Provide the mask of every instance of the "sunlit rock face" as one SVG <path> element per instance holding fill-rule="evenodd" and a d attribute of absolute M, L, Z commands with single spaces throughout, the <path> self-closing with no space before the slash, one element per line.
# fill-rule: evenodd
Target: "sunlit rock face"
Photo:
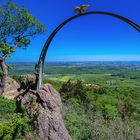
<path fill-rule="evenodd" d="M 29 116 L 36 130 L 36 134 L 37 134 L 36 138 L 39 140 L 71 140 L 71 138 L 66 128 L 65 127 L 61 114 L 62 105 L 60 97 L 58 92 L 49 84 L 48 84 L 38 91 L 30 90 L 26 93 L 24 93 L 17 98 L 17 103 L 18 109 L 22 108 L 23 107 L 25 108 L 26 112 Z"/>
<path fill-rule="evenodd" d="M 18 90 L 20 87 L 20 85 L 13 79 L 9 77 L 7 79 L 6 87 L 5 87 L 3 96 L 9 99 L 13 99 L 19 95 L 19 91 Z"/>
<path fill-rule="evenodd" d="M 23 82 L 22 80 L 20 85 L 13 79 L 9 77 L 7 77 L 6 87 L 5 87 L 3 96 L 9 99 L 15 99 L 20 93 L 24 92 L 28 89 L 35 89 L 35 85 L 36 87 L 35 83 L 36 77 L 33 75 L 28 75 L 24 77 Z"/>

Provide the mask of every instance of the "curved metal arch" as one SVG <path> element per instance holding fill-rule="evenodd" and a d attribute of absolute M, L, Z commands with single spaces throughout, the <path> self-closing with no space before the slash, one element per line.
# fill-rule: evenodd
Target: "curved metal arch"
<path fill-rule="evenodd" d="M 117 14 L 112 13 L 108 12 L 96 11 L 90 11 L 92 12 L 88 12 L 76 15 L 69 18 L 63 22 L 56 28 L 55 29 L 48 38 L 43 48 L 39 58 L 38 65 L 37 63 L 35 67 L 36 73 L 36 79 L 37 89 L 41 88 L 42 84 L 42 77 L 44 65 L 45 58 L 47 53 L 47 51 L 51 42 L 59 30 L 65 25 L 71 21 L 77 18 L 84 16 L 93 14 L 106 15 L 114 17 L 123 21 L 131 26 L 139 32 L 140 32 L 140 26 L 135 23 L 127 18 L 124 17 Z"/>

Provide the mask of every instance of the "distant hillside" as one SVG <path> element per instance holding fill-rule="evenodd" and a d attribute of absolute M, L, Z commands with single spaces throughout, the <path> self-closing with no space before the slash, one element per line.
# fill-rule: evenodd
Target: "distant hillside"
<path fill-rule="evenodd" d="M 125 70 L 125 72 L 131 70 L 135 70 L 139 71 L 140 69 L 140 62 L 48 62 L 50 63 L 45 63 L 44 73 L 47 74 L 75 74 L 94 73 L 102 73 L 107 72 L 112 73 L 117 71 L 121 72 Z M 8 63 L 11 65 L 10 74 L 18 74 L 22 75 L 27 74 L 33 74 L 34 70 L 35 63 L 27 62 L 21 62 L 23 63 L 17 62 L 19 63 Z"/>

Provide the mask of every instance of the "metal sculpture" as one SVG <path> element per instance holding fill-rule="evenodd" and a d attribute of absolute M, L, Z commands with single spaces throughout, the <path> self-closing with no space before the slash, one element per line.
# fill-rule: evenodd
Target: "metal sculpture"
<path fill-rule="evenodd" d="M 84 13 L 84 11 L 88 9 L 90 6 L 91 5 L 86 4 L 84 5 L 83 5 L 75 7 L 74 12 L 80 13 L 78 14 Z"/>
<path fill-rule="evenodd" d="M 114 17 L 123 21 L 131 26 L 139 32 L 140 32 L 140 26 L 135 23 L 132 21 L 124 17 L 113 13 L 98 11 L 90 11 L 92 12 L 81 13 L 77 15 L 71 17 L 60 24 L 51 34 L 47 40 L 44 46 L 40 55 L 39 61 L 38 62 L 35 67 L 36 73 L 36 82 L 37 90 L 41 88 L 42 84 L 44 63 L 47 51 L 51 42 L 55 36 L 58 31 L 65 25 L 71 21 L 77 18 L 88 15 L 94 14 L 105 15 Z"/>

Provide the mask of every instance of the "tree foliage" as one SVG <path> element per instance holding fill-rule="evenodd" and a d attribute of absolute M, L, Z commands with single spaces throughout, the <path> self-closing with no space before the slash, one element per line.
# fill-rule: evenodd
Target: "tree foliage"
<path fill-rule="evenodd" d="M 22 6 L 23 7 L 20 7 L 15 4 L 11 2 L 6 2 L 5 4 L 4 2 L 0 8 L 0 60 L 4 60 L 5 59 L 13 52 L 18 48 L 27 48 L 31 41 L 31 37 L 35 36 L 35 35 L 43 33 L 45 30 L 45 26 L 36 19 L 33 15 L 28 13 L 27 9 Z"/>

